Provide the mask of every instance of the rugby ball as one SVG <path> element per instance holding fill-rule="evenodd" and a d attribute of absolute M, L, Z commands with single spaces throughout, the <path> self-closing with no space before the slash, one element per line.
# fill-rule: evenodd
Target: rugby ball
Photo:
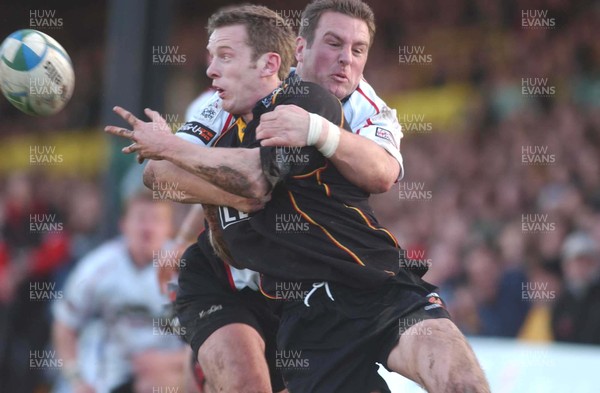
<path fill-rule="evenodd" d="M 47 116 L 59 112 L 68 102 L 72 95 L 75 81 L 72 63 L 68 54 L 58 42 L 48 35 L 39 31 L 30 29 L 22 29 L 11 34 L 0 44 L 0 89 L 11 104 L 28 115 L 39 116 Z"/>

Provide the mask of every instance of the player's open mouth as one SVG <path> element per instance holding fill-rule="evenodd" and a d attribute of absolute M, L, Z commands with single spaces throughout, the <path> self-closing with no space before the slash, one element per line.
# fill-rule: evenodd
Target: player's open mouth
<path fill-rule="evenodd" d="M 224 97 L 224 90 L 221 88 L 214 86 L 213 87 L 216 91 L 221 99 L 225 98 Z"/>

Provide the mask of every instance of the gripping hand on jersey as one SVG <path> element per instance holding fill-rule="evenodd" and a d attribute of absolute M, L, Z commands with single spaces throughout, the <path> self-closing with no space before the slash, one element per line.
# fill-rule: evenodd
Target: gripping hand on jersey
<path fill-rule="evenodd" d="M 105 131 L 111 134 L 129 139 L 134 142 L 121 150 L 125 154 L 138 153 L 137 159 L 140 164 L 146 159 L 162 160 L 164 151 L 169 144 L 171 138 L 175 138 L 166 120 L 161 117 L 159 113 L 147 108 L 143 112 L 153 121 L 149 122 L 145 122 L 137 118 L 130 112 L 116 105 L 112 110 L 130 124 L 129 125 L 134 129 L 130 130 L 115 126 L 106 126 Z"/>
<path fill-rule="evenodd" d="M 273 111 L 263 114 L 260 119 L 260 123 L 256 130 L 256 135 L 257 139 L 262 140 L 260 145 L 267 146 L 278 146 L 303 147 L 307 145 L 307 139 L 309 127 L 309 115 L 307 111 L 295 105 L 279 105 Z"/>

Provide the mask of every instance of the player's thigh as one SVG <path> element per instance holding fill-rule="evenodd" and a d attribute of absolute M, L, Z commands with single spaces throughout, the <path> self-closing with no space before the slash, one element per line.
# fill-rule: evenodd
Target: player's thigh
<path fill-rule="evenodd" d="M 450 319 L 444 318 L 428 319 L 419 322 L 409 328 L 400 336 L 400 340 L 390 353 L 387 362 L 388 368 L 418 382 L 429 376 L 437 375 L 441 376 L 456 377 L 456 373 L 466 373 L 479 369 L 475 356 L 464 336 Z"/>

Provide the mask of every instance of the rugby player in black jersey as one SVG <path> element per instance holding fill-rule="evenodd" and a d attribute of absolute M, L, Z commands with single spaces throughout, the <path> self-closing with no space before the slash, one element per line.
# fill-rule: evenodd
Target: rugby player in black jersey
<path fill-rule="evenodd" d="M 402 133 L 395 116 L 361 76 L 366 62 L 369 39 L 375 28 L 373 14 L 367 5 L 359 1 L 319 1 L 312 2 L 305 10 L 302 20 L 310 20 L 301 30 L 297 45 L 298 73 L 314 79 L 344 100 L 343 106 L 354 132 L 362 136 L 341 134 L 339 147 L 331 159 L 353 183 L 368 191 L 379 192 L 389 189 L 398 177 L 402 161 L 398 148 Z M 265 386 L 263 346 L 267 347 L 272 380 L 277 380 L 273 367 L 275 353 L 269 350 L 277 323 L 265 305 L 265 299 L 256 293 L 257 275 L 233 268 L 225 264 L 209 252 L 204 256 L 197 245 L 192 245 L 185 254 L 186 268 L 180 276 L 181 291 L 178 300 L 186 314 L 192 316 L 189 321 L 182 320 L 193 347 L 204 365 L 207 384 L 221 386 L 224 390 L 239 391 L 238 385 L 249 391 L 258 391 L 257 386 Z M 185 180 L 189 174 L 165 161 L 153 161 L 145 168 L 158 181 L 175 182 L 186 192 L 187 202 L 212 201 L 247 212 L 261 202 L 228 194 L 199 179 Z M 272 126 L 286 122 L 287 116 L 302 116 L 293 120 L 300 130 L 281 128 L 292 146 L 298 144 L 297 138 L 306 140 L 307 125 L 302 124 L 308 114 L 299 107 L 283 105 L 261 117 L 261 125 L 266 121 Z M 207 145 L 214 130 L 220 130 L 228 116 L 222 112 L 214 118 L 199 117 L 205 132 L 199 133 L 196 121 L 190 121 L 177 132 L 192 142 Z M 366 36 L 347 29 L 348 23 L 356 22 L 370 31 Z M 382 392 L 387 390 L 372 366 L 374 379 Z M 199 318 L 197 314 L 216 309 L 209 318 Z M 184 228 L 178 237 L 189 238 L 194 235 Z M 210 104 L 198 113 L 213 113 L 214 106 Z M 219 367 L 215 367 L 217 358 L 222 360 Z M 276 140 L 281 141 L 284 134 L 279 133 Z M 336 29 L 322 27 L 336 25 Z M 206 240 L 201 236 L 199 242 Z M 283 26 L 278 20 L 276 25 Z"/>
<path fill-rule="evenodd" d="M 310 125 L 314 135 L 326 135 L 318 150 L 306 147 L 301 154 L 309 159 L 302 166 L 281 148 L 244 149 L 210 149 L 200 152 L 183 145 L 164 134 L 163 139 L 153 141 L 126 131 L 110 130 L 117 134 L 130 137 L 139 144 L 125 150 L 136 151 L 146 158 L 166 159 L 232 193 L 249 197 L 261 197 L 275 188 L 265 209 L 227 226 L 221 218 L 221 229 L 235 261 L 266 274 L 266 285 L 276 285 L 282 281 L 300 281 L 310 289 L 303 301 L 286 303 L 280 341 L 285 350 L 300 349 L 310 362 L 310 372 L 286 372 L 286 378 L 295 391 L 355 391 L 369 364 L 378 361 L 420 383 L 433 392 L 449 386 L 451 391 L 486 391 L 486 383 L 471 350 L 453 324 L 447 319 L 441 303 L 428 284 L 412 273 L 399 269 L 397 244 L 388 232 L 378 227 L 366 200 L 368 194 L 347 182 L 325 157 L 334 154 L 339 138 L 335 130 L 320 122 Z M 306 85 L 312 93 L 306 97 L 287 96 L 284 90 L 257 104 L 254 115 L 271 110 L 278 104 L 295 103 L 313 110 L 329 111 L 330 119 L 336 121 L 334 111 L 342 109 L 315 85 Z M 311 225 L 309 231 L 301 236 L 280 236 L 273 230 L 277 214 L 299 214 Z M 216 146 L 256 147 L 253 135 L 257 123 L 254 119 L 244 130 L 238 126 L 238 132 L 225 134 Z M 429 335 L 410 335 L 416 327 L 429 329 Z M 142 123 L 131 118 L 135 131 L 144 130 Z M 312 100 L 320 100 L 316 107 L 310 108 Z M 318 291 L 322 286 L 327 296 Z"/>

